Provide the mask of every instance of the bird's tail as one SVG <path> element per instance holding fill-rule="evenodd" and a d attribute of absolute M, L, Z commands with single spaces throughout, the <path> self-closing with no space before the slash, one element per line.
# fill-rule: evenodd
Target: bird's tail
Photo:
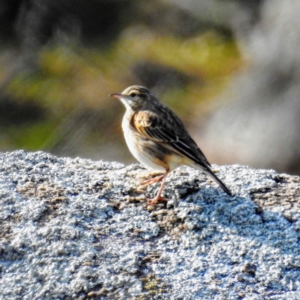
<path fill-rule="evenodd" d="M 214 179 L 227 195 L 232 196 L 232 193 L 222 181 L 210 170 L 208 171 L 210 172 L 204 172 L 207 174 L 212 178 Z"/>
<path fill-rule="evenodd" d="M 199 169 L 206 174 L 212 178 L 223 190 L 227 195 L 232 196 L 232 193 L 227 187 L 213 172 L 209 167 L 203 167 L 197 164 L 196 167 L 198 169 Z M 194 165 L 193 167 L 195 167 Z"/>

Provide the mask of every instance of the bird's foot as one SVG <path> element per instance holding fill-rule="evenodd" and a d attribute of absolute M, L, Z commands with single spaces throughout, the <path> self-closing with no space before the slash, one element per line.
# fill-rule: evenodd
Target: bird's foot
<path fill-rule="evenodd" d="M 164 175 L 159 175 L 159 176 L 152 178 L 149 179 L 142 182 L 141 185 L 147 185 L 161 181 L 163 179 Z"/>
<path fill-rule="evenodd" d="M 159 196 L 157 196 L 152 199 L 148 199 L 147 201 L 149 205 L 155 205 L 160 201 L 167 202 L 168 200 L 167 198 Z"/>

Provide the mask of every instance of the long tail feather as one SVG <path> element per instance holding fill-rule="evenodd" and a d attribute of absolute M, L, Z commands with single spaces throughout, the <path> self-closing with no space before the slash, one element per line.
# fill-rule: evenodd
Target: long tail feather
<path fill-rule="evenodd" d="M 192 166 L 198 169 L 199 169 L 206 174 L 212 178 L 223 190 L 227 195 L 232 196 L 233 196 L 232 192 L 228 189 L 226 185 L 216 176 L 210 168 L 209 166 L 205 167 L 202 166 L 197 164 L 193 164 Z"/>
<path fill-rule="evenodd" d="M 218 184 L 223 190 L 227 195 L 232 196 L 232 193 L 222 181 L 210 170 L 211 171 L 205 171 L 205 173 L 209 175 L 212 179 L 214 179 L 217 184 L 218 182 Z"/>

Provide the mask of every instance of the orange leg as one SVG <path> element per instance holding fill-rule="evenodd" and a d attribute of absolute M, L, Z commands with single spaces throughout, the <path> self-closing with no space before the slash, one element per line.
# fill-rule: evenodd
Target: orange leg
<path fill-rule="evenodd" d="M 161 175 L 155 177 L 142 182 L 141 185 L 146 185 L 158 182 L 162 180 L 164 176 L 164 175 L 165 174 Z"/>
<path fill-rule="evenodd" d="M 161 185 L 157 194 L 153 199 L 149 199 L 148 202 L 148 204 L 155 205 L 158 203 L 156 202 L 163 201 L 168 201 L 168 199 L 164 197 L 161 196 L 161 194 L 163 190 L 165 184 L 166 178 L 170 171 L 165 171 L 167 172 L 163 175 L 159 177 L 161 177 L 160 180 L 162 179 L 162 181 Z"/>

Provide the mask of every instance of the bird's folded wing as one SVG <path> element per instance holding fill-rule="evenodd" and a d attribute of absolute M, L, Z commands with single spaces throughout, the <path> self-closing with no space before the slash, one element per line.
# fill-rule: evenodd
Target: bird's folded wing
<path fill-rule="evenodd" d="M 177 120 L 169 120 L 165 121 L 165 119 L 150 111 L 138 111 L 133 117 L 132 121 L 132 125 L 143 137 L 158 143 L 164 144 L 164 146 L 175 152 L 180 155 L 185 156 L 197 163 L 201 165 L 206 167 L 210 165 L 206 158 L 202 152 L 193 140 L 186 131 L 182 125 L 181 121 Z"/>

